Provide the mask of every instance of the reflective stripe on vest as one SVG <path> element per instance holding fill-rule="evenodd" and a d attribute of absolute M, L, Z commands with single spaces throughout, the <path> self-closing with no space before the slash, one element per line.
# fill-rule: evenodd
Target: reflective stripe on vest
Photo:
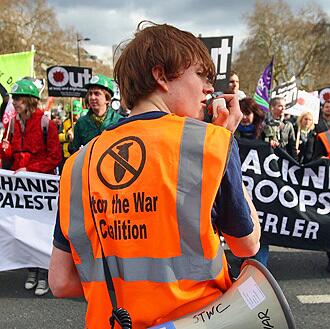
<path fill-rule="evenodd" d="M 327 152 L 327 156 L 330 157 L 330 130 L 323 132 L 318 134 L 319 139 L 321 140 Z"/>
<path fill-rule="evenodd" d="M 120 278 L 126 281 L 136 281 L 147 280 L 155 282 L 173 282 L 183 279 L 200 281 L 216 279 L 222 269 L 222 259 L 223 251 L 220 244 L 215 258 L 210 260 L 205 258 L 199 234 L 200 220 L 201 192 L 202 181 L 204 141 L 206 132 L 206 123 L 186 118 L 180 148 L 180 159 L 178 173 L 177 206 L 176 205 L 182 255 L 176 257 L 164 258 L 141 257 L 135 258 L 124 258 L 113 256 L 106 257 L 113 278 Z M 86 233 L 83 219 L 84 215 L 82 196 L 82 169 L 86 156 L 89 156 L 89 144 L 82 148 L 76 158 L 72 169 L 71 178 L 70 211 L 70 223 L 68 232 L 69 238 L 80 258 L 82 263 L 76 265 L 82 282 L 101 281 L 105 280 L 103 269 L 102 258 L 94 259 L 91 243 Z M 178 191 L 193 190 L 193 194 L 186 196 Z M 194 153 L 197 157 L 192 157 L 191 145 L 199 151 Z M 194 264 L 194 271 L 191 270 L 192 260 Z M 189 225 L 186 224 L 189 219 Z"/>

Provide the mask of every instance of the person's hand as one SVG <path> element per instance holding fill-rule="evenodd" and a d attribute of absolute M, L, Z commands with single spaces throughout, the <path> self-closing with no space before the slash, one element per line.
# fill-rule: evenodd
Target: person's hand
<path fill-rule="evenodd" d="M 279 146 L 279 142 L 275 140 L 271 140 L 270 143 L 271 147 L 275 149 L 276 148 Z"/>
<path fill-rule="evenodd" d="M 67 138 L 68 138 L 70 142 L 72 142 L 74 137 L 72 130 L 69 130 L 67 133 Z"/>
<path fill-rule="evenodd" d="M 233 133 L 235 131 L 243 117 L 243 115 L 240 109 L 239 102 L 236 94 L 222 94 L 217 98 L 224 98 L 226 102 L 226 109 L 218 105 L 216 108 L 216 111 L 213 111 L 213 116 L 212 123 L 226 128 Z M 212 101 L 210 105 L 212 107 Z"/>
<path fill-rule="evenodd" d="M 1 145 L 2 143 L 2 147 L 4 151 L 8 149 L 10 144 L 8 140 L 7 139 L 3 139 Z"/>
<path fill-rule="evenodd" d="M 13 173 L 15 174 L 19 172 L 26 171 L 27 171 L 26 167 L 23 167 L 18 169 Z"/>

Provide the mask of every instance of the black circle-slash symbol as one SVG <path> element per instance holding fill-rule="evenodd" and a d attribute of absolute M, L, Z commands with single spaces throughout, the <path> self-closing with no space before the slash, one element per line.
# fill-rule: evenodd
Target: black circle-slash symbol
<path fill-rule="evenodd" d="M 109 147 L 102 155 L 99 160 L 97 164 L 97 172 L 98 176 L 104 185 L 113 190 L 121 189 L 127 187 L 133 183 L 137 179 L 141 173 L 144 167 L 146 159 L 146 149 L 144 144 L 142 140 L 135 136 L 128 136 L 116 142 Z M 114 171 L 114 177 L 116 182 L 110 182 L 105 179 L 102 173 L 101 169 L 102 163 L 106 156 L 110 156 L 114 161 L 114 167 L 110 169 Z M 134 168 L 129 162 L 130 149 L 135 143 L 139 146 L 141 161 L 137 168 Z M 125 182 L 121 184 L 120 183 L 124 177 L 126 172 L 129 172 L 132 176 L 132 178 Z M 107 167 L 106 170 L 110 170 Z"/>

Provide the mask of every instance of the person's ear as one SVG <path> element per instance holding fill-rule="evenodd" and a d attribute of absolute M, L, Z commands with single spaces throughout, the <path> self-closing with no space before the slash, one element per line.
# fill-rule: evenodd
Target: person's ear
<path fill-rule="evenodd" d="M 168 81 L 165 74 L 164 69 L 162 66 L 158 65 L 152 68 L 152 74 L 159 88 L 160 87 L 162 90 L 167 91 L 168 91 L 168 87 L 167 83 Z"/>

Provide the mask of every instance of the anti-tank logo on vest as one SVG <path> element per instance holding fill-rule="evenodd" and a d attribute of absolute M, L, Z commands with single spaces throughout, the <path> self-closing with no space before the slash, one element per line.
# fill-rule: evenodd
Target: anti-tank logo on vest
<path fill-rule="evenodd" d="M 140 138 L 133 136 L 129 136 L 118 141 L 111 145 L 101 156 L 97 164 L 97 174 L 104 185 L 111 189 L 116 190 L 125 188 L 131 185 L 139 176 L 144 168 L 146 157 L 146 151 L 144 143 Z"/>

